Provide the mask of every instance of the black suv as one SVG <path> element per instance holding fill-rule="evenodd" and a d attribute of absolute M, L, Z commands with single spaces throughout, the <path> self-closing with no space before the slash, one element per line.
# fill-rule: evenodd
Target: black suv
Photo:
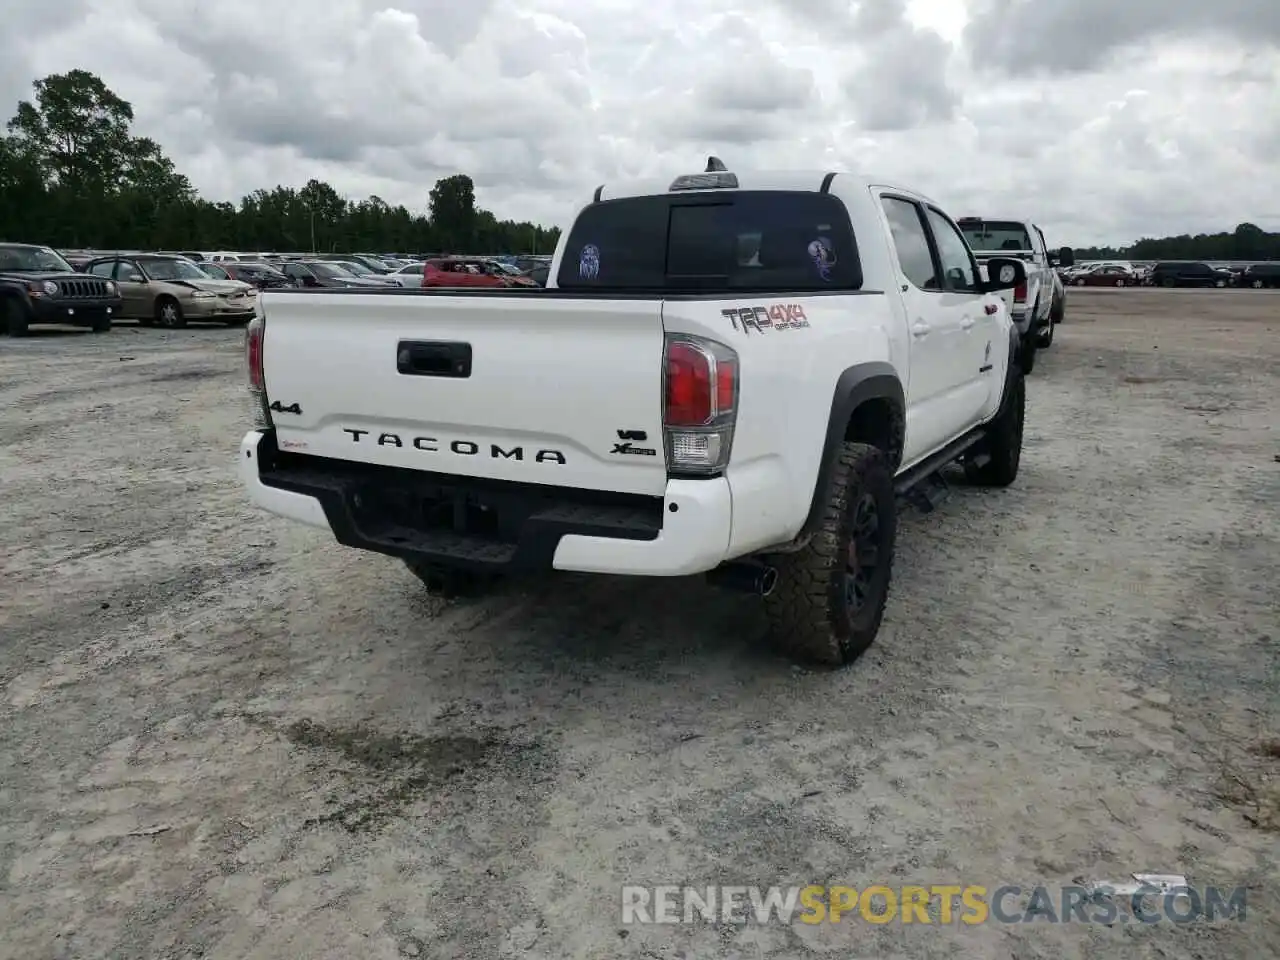
<path fill-rule="evenodd" d="M 1244 270 L 1239 279 L 1239 285 L 1256 289 L 1266 287 L 1273 288 L 1280 287 L 1280 262 L 1252 264 Z"/>
<path fill-rule="evenodd" d="M 0 243 L 0 331 L 15 337 L 27 336 L 31 324 L 53 323 L 89 326 L 95 333 L 111 330 L 112 318 L 122 306 L 120 291 L 113 281 L 76 272 L 62 256 L 48 247 L 13 243 Z"/>
<path fill-rule="evenodd" d="M 1162 262 L 1156 264 L 1149 275 L 1148 283 L 1155 286 L 1172 287 L 1224 287 L 1232 285 L 1233 279 L 1230 271 L 1215 268 L 1204 262 Z"/>

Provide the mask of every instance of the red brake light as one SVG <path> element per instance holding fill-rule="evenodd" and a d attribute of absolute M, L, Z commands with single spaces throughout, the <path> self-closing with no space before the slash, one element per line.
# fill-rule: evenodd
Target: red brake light
<path fill-rule="evenodd" d="M 1014 298 L 1015 302 L 1025 302 L 1027 297 L 1027 286 L 1025 282 L 1017 285 L 1014 290 Z"/>
<path fill-rule="evenodd" d="M 667 426 L 696 426 L 708 423 L 714 415 L 714 400 L 711 378 L 714 359 L 695 344 L 675 340 L 668 345 L 666 364 L 666 389 L 664 421 Z"/>
<path fill-rule="evenodd" d="M 682 334 L 667 334 L 665 347 L 664 426 L 664 442 L 669 476 L 712 476 L 725 469 L 730 456 L 739 387 L 739 361 L 735 351 L 724 343 Z"/>
<path fill-rule="evenodd" d="M 264 326 L 261 317 L 255 317 L 246 329 L 245 353 L 250 389 L 257 392 L 265 391 L 265 382 L 263 362 L 263 340 Z"/>

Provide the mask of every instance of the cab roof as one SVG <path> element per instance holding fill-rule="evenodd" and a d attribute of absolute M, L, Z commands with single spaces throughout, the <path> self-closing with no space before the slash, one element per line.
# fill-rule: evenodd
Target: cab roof
<path fill-rule="evenodd" d="M 936 203 L 918 190 L 894 182 L 891 178 L 849 172 L 811 169 L 783 171 L 757 170 L 735 170 L 731 168 L 728 172 L 735 176 L 738 183 L 737 190 L 823 192 L 824 183 L 832 186 L 832 191 L 863 190 L 873 187 L 890 189 Z M 597 189 L 594 199 L 598 201 L 634 197 L 669 194 L 674 181 L 681 177 L 704 174 L 713 175 L 714 171 L 700 171 L 692 169 L 657 178 L 634 179 L 603 184 Z M 710 194 L 733 192 L 734 187 L 716 187 L 702 190 L 679 190 L 683 194 L 705 193 Z"/>

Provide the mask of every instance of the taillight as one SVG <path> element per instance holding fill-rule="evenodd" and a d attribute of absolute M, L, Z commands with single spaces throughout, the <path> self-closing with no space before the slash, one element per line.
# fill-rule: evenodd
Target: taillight
<path fill-rule="evenodd" d="M 1014 302 L 1025 302 L 1027 298 L 1027 286 L 1025 282 L 1017 285 L 1014 289 Z"/>
<path fill-rule="evenodd" d="M 258 427 L 270 429 L 273 425 L 267 403 L 265 383 L 264 360 L 265 319 L 259 302 L 259 309 L 246 328 L 245 339 L 245 356 L 249 388 L 255 400 L 255 416 Z"/>
<path fill-rule="evenodd" d="M 664 433 L 669 473 L 678 474 L 710 475 L 722 472 L 729 460 L 739 387 L 737 354 L 731 348 L 711 340 L 683 335 L 668 335 L 665 342 L 664 377 Z"/>

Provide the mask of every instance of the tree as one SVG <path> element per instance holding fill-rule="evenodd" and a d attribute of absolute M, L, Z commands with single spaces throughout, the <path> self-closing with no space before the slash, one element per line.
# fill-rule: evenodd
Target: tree
<path fill-rule="evenodd" d="M 128 129 L 134 118 L 131 105 L 116 95 L 96 76 L 83 70 L 73 70 L 66 74 L 55 74 L 35 82 L 35 102 L 21 101 L 7 128 L 39 160 L 51 182 L 75 188 L 116 186 L 132 144 Z"/>
<path fill-rule="evenodd" d="M 280 252 L 303 251 L 432 253 L 448 247 L 466 252 L 551 252 L 559 231 L 498 218 L 476 207 L 472 180 L 462 173 L 439 181 L 431 191 L 431 217 L 420 215 L 376 197 L 349 203 L 329 184 L 313 178 L 300 188 L 283 185 L 255 190 L 236 204 L 202 200 L 156 141 L 132 134 L 133 108 L 94 75 L 81 69 L 36 81 L 33 100 L 21 102 L 0 141 L 0 240 L 27 240 L 59 247 L 191 250 L 227 249 Z"/>
<path fill-rule="evenodd" d="M 437 181 L 429 195 L 432 226 L 448 246 L 464 251 L 470 249 L 476 238 L 477 217 L 473 181 L 466 174 L 457 174 Z"/>
<path fill-rule="evenodd" d="M 317 235 L 323 240 L 328 236 L 327 230 L 329 226 L 342 220 L 346 212 L 346 202 L 329 184 L 321 182 L 313 178 L 298 192 L 298 198 L 309 213 L 311 248 L 315 252 L 328 245 L 328 241 L 317 244 Z M 336 246 L 330 246 L 331 251 L 336 250 Z"/>

